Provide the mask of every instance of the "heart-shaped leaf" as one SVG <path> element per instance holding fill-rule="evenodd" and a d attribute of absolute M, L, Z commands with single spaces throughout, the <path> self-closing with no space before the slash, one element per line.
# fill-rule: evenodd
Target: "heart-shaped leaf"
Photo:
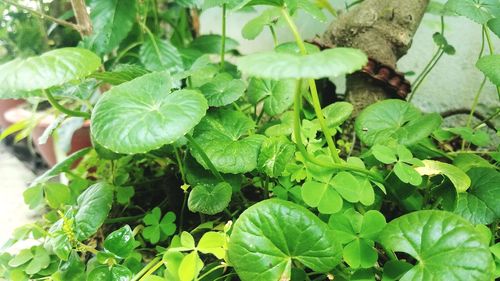
<path fill-rule="evenodd" d="M 293 261 L 299 262 L 317 272 L 328 272 L 340 262 L 341 252 L 341 247 L 331 229 L 315 215 L 303 207 L 293 203 L 276 199 L 260 201 L 243 212 L 235 223 L 233 228 L 228 247 L 228 257 L 242 281 L 261 280 L 290 280 L 291 270 Z"/>
<path fill-rule="evenodd" d="M 487 24 L 488 20 L 500 14 L 500 6 L 498 0 L 448 0 L 445 7 L 446 9 L 454 12 L 462 16 L 464 16 L 480 24 Z"/>
<path fill-rule="evenodd" d="M 246 86 L 244 81 L 240 79 L 233 79 L 231 75 L 227 73 L 220 73 L 214 77 L 211 81 L 201 86 L 200 89 L 203 94 L 207 100 L 209 106 L 222 106 L 227 105 L 237 100 L 243 95 L 246 89 Z"/>
<path fill-rule="evenodd" d="M 493 263 L 488 244 L 471 224 L 457 215 L 443 211 L 428 210 L 414 212 L 395 219 L 389 223 L 380 235 L 381 244 L 393 251 L 407 253 L 417 260 L 417 264 L 410 270 L 404 274 L 401 280 L 455 280 L 459 281 L 482 280 L 491 280 L 493 269 Z"/>
<path fill-rule="evenodd" d="M 385 143 L 392 138 L 397 140 L 400 144 L 407 145 L 414 144 L 430 135 L 436 129 L 440 126 L 442 119 L 439 114 L 429 114 L 423 115 L 419 110 L 409 103 L 399 100 L 392 99 L 378 102 L 369 106 L 361 112 L 355 123 L 355 129 L 362 142 L 367 145 L 371 146 L 377 143 Z"/>
<path fill-rule="evenodd" d="M 476 67 L 482 71 L 489 79 L 491 82 L 497 86 L 500 86 L 500 55 L 490 55 L 488 56 L 484 56 L 480 58 L 476 64 Z"/>
<path fill-rule="evenodd" d="M 208 106 L 206 100 L 199 92 L 192 90 L 181 90 L 170 93 L 171 83 L 169 74 L 165 72 L 158 72 L 145 75 L 115 87 L 108 91 L 97 103 L 93 110 L 91 130 L 94 138 L 98 143 L 106 148 L 118 153 L 144 153 L 174 142 L 191 130 L 204 116 Z"/>
<path fill-rule="evenodd" d="M 494 19 L 490 19 L 487 24 L 490 30 L 500 38 L 500 18 L 492 18 Z"/>
<path fill-rule="evenodd" d="M 252 78 L 249 85 L 247 93 L 250 102 L 255 105 L 259 102 L 263 100 L 263 109 L 267 115 L 273 116 L 280 114 L 290 108 L 293 103 L 293 99 L 297 84 L 295 80 L 291 79 L 275 80 L 255 78 Z"/>
<path fill-rule="evenodd" d="M 188 202 L 188 208 L 193 212 L 198 212 L 209 215 L 213 215 L 223 211 L 229 204 L 231 199 L 232 191 L 232 186 L 225 182 L 223 182 L 216 185 L 200 184 L 194 187 L 191 191 L 189 195 Z"/>
<path fill-rule="evenodd" d="M 333 129 L 334 128 L 340 125 L 349 118 L 353 110 L 353 105 L 347 102 L 335 102 L 322 109 L 324 115 L 328 126 Z"/>
<path fill-rule="evenodd" d="M 351 73 L 362 68 L 367 62 L 367 56 L 361 51 L 356 49 L 346 48 L 335 48 L 303 56 L 287 53 L 270 52 L 268 53 L 257 53 L 242 57 L 237 62 L 238 68 L 243 72 L 255 77 L 274 79 L 278 80 L 281 79 L 292 78 L 296 79 L 301 78 L 319 79 L 320 78 L 337 76 Z"/>
<path fill-rule="evenodd" d="M 254 39 L 263 31 L 265 26 L 270 25 L 274 22 L 278 20 L 280 16 L 280 10 L 275 8 L 271 8 L 264 11 L 258 16 L 246 23 L 242 29 L 241 33 L 244 38 L 250 40 Z"/>
<path fill-rule="evenodd" d="M 211 111 L 200 123 L 195 129 L 194 138 L 213 163 L 217 170 L 224 173 L 231 173 L 235 174 L 248 172 L 254 170 L 257 166 L 258 155 L 261 144 L 266 138 L 261 135 L 254 135 L 246 136 L 250 131 L 254 129 L 254 122 L 243 113 L 236 111 L 222 109 L 215 111 Z M 197 150 L 191 150 L 192 154 L 198 162 L 207 169 L 206 164 Z"/>
<path fill-rule="evenodd" d="M 80 48 L 62 48 L 47 52 L 39 56 L 22 59 L 15 59 L 0 66 L 0 98 L 21 98 L 34 95 L 26 92 L 38 90 L 47 89 L 54 86 L 59 86 L 70 81 L 86 77 L 99 68 L 101 61 L 99 57 L 90 51 Z"/>
<path fill-rule="evenodd" d="M 131 254 L 136 245 L 136 242 L 134 238 L 134 235 L 129 225 L 125 225 L 125 226 L 109 234 L 106 238 L 104 242 L 104 248 L 108 251 L 121 258 L 125 258 Z"/>
<path fill-rule="evenodd" d="M 467 193 L 463 193 L 459 194 L 457 205 L 454 211 L 475 224 L 487 224 L 491 223 L 496 219 L 500 218 L 500 173 L 494 169 L 488 168 L 473 168 L 468 171 L 467 175 L 470 177 L 471 185 Z"/>
<path fill-rule="evenodd" d="M 309 181 L 304 183 L 301 189 L 302 193 L 302 198 L 307 205 L 318 208 L 318 211 L 323 214 L 332 214 L 340 211 L 343 205 L 343 201 L 341 197 L 337 191 L 328 183 L 322 183 L 313 181 Z"/>
<path fill-rule="evenodd" d="M 131 280 L 133 275 L 131 271 L 126 267 L 122 265 L 116 265 L 112 266 L 104 265 L 100 265 L 91 270 L 87 276 L 87 280 L 100 281 L 114 281 L 121 280 L 119 281 Z"/>
<path fill-rule="evenodd" d="M 107 217 L 113 201 L 113 187 L 110 185 L 102 182 L 92 185 L 87 189 L 78 197 L 77 202 L 78 203 L 74 219 L 76 230 L 77 239 L 81 241 L 86 239 L 97 232 Z"/>

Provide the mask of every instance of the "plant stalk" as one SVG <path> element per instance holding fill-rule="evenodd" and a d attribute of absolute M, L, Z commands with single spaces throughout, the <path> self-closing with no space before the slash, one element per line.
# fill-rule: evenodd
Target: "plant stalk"
<path fill-rule="evenodd" d="M 193 137 L 188 134 L 185 135 L 185 136 L 191 144 L 196 151 L 197 149 L 197 151 L 203 159 L 205 163 L 206 164 L 217 179 L 222 182 L 226 182 L 222 176 L 211 161 L 199 144 L 195 141 Z"/>
<path fill-rule="evenodd" d="M 82 117 L 86 119 L 90 119 L 92 117 L 89 113 L 81 111 L 74 111 L 66 108 L 57 102 L 50 92 L 51 91 L 47 91 L 43 90 L 43 92 L 52 106 L 61 112 L 69 116 L 78 117 Z"/>
<path fill-rule="evenodd" d="M 224 3 L 222 6 L 222 32 L 220 56 L 220 68 L 223 69 L 224 69 L 225 59 L 225 55 L 226 49 L 225 51 L 226 35 L 226 24 L 227 4 Z"/>

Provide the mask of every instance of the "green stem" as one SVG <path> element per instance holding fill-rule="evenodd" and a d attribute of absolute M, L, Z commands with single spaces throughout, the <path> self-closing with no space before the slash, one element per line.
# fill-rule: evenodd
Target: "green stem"
<path fill-rule="evenodd" d="M 151 268 L 157 267 L 157 263 L 158 264 L 162 265 L 163 263 L 162 259 L 160 257 L 156 257 L 148 263 L 141 271 L 134 276 L 131 280 L 132 281 L 142 280 L 144 278 L 140 278 L 147 275 L 144 274 L 147 274 Z"/>
<path fill-rule="evenodd" d="M 274 46 L 274 47 L 278 46 L 279 43 L 278 40 L 276 32 L 273 26 L 274 25 L 269 25 L 269 28 L 273 38 Z"/>
<path fill-rule="evenodd" d="M 325 137 L 328 146 L 333 160 L 336 163 L 340 163 L 342 162 L 340 158 L 331 133 L 327 125 L 322 111 L 320 102 L 316 86 L 314 79 L 308 79 L 308 82 L 312 99 L 313 107 L 321 128 Z M 302 55 L 307 55 L 307 50 L 295 24 L 286 9 L 282 8 L 281 11 L 293 34 Z"/>
<path fill-rule="evenodd" d="M 497 109 L 497 111 L 487 118 L 480 123 L 473 127 L 475 128 L 472 129 L 476 129 L 483 124 L 491 120 L 496 117 L 500 114 L 500 109 Z"/>
<path fill-rule="evenodd" d="M 473 115 L 477 106 L 479 99 L 481 93 L 483 89 L 487 79 L 486 76 L 485 76 L 482 81 L 479 88 L 476 93 L 474 99 L 468 119 L 466 125 L 466 127 L 470 127 L 473 117 Z"/>
<path fill-rule="evenodd" d="M 204 274 L 197 278 L 197 280 L 201 280 L 213 272 L 221 268 L 225 268 L 227 266 L 223 264 L 221 265 L 219 265 L 214 267 L 208 271 L 204 273 Z"/>
<path fill-rule="evenodd" d="M 222 7 L 222 32 L 220 56 L 221 57 L 220 66 L 221 69 L 224 69 L 225 59 L 225 55 L 226 49 L 225 51 L 226 31 L 226 12 L 227 8 L 226 4 L 223 4 Z"/>
<path fill-rule="evenodd" d="M 417 91 L 425 79 L 439 61 L 443 55 L 444 53 L 443 49 L 439 48 L 436 52 L 435 54 L 426 66 L 421 74 L 415 81 L 415 85 L 412 90 L 412 93 L 407 102 L 411 102 Z"/>
<path fill-rule="evenodd" d="M 106 219 L 104 223 L 107 224 L 119 223 L 126 222 L 131 222 L 136 221 L 144 217 L 144 215 L 138 215 L 134 216 L 122 217 Z"/>
<path fill-rule="evenodd" d="M 188 195 L 187 191 L 184 191 L 183 201 L 181 209 L 179 224 L 179 234 L 182 233 L 183 229 L 184 218 L 184 214 L 188 197 Z"/>
<path fill-rule="evenodd" d="M 185 182 L 186 184 L 185 171 L 184 173 L 184 168 L 179 152 L 177 148 L 174 149 L 174 150 L 178 166 L 179 166 L 179 170 L 181 174 L 181 178 L 184 184 Z"/>
<path fill-rule="evenodd" d="M 490 52 L 491 55 L 495 54 L 494 53 L 494 49 L 490 36 L 488 28 L 484 25 L 483 26 L 483 34 L 485 35 L 486 39 Z M 500 86 L 496 86 L 497 94 L 500 100 Z"/>
<path fill-rule="evenodd" d="M 86 119 L 90 119 L 91 115 L 89 113 L 80 111 L 74 111 L 66 108 L 57 102 L 50 92 L 51 91 L 47 91 L 43 90 L 43 92 L 52 106 L 61 112 L 69 116 L 80 117 L 82 117 Z"/>
<path fill-rule="evenodd" d="M 214 175 L 219 181 L 223 182 L 225 181 L 221 174 L 219 172 L 201 147 L 194 139 L 193 137 L 188 134 L 185 135 L 185 136 L 193 147 L 200 155 L 203 159 L 205 163 Z"/>

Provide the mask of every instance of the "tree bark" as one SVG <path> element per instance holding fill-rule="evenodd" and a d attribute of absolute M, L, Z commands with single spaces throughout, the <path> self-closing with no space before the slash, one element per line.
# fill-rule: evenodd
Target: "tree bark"
<path fill-rule="evenodd" d="M 365 0 L 346 13 L 340 16 L 328 29 L 324 34 L 322 40 L 325 45 L 331 45 L 357 48 L 362 50 L 370 57 L 395 69 L 398 59 L 406 54 L 411 45 L 413 37 L 426 10 L 429 0 Z M 354 105 L 356 115 L 365 107 L 379 100 L 390 98 L 390 93 L 381 85 L 368 76 L 360 73 L 355 73 L 347 77 L 346 86 L 346 99 Z"/>
<path fill-rule="evenodd" d="M 88 36 L 92 34 L 92 25 L 89 14 L 88 14 L 85 2 L 85 0 L 71 0 L 71 4 L 75 15 L 76 20 L 81 32 L 82 36 Z"/>

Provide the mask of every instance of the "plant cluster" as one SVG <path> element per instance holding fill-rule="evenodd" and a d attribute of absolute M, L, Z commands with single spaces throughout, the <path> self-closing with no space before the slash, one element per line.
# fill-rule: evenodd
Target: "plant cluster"
<path fill-rule="evenodd" d="M 57 48 L 34 57 L 14 59 L 0 66 L 0 97 L 48 101 L 61 115 L 48 134 L 65 119 L 90 119 L 93 146 L 72 154 L 32 182 L 23 197 L 30 208 L 44 210 L 43 219 L 15 230 L 10 245 L 31 237 L 40 243 L 15 255 L 0 254 L 0 275 L 9 280 L 173 281 L 214 280 L 492 280 L 499 277 L 500 247 L 497 243 L 500 214 L 500 154 L 482 123 L 475 126 L 444 128 L 440 114 L 423 112 L 407 101 L 390 99 L 370 105 L 352 120 L 353 105 L 343 101 L 326 104 L 315 80 L 352 73 L 364 67 L 368 57 L 360 50 L 340 47 L 321 51 L 301 38 L 292 16 L 302 10 L 318 20 L 327 20 L 322 10 L 337 13 L 326 1 L 292 0 L 235 0 L 178 1 L 90 0 L 90 12 L 94 33 L 82 37 L 79 47 Z M 252 40 L 266 28 L 288 27 L 296 42 L 277 42 L 273 51 L 240 56 L 236 51 L 237 42 L 225 36 L 227 12 L 252 9 L 257 5 L 265 6 L 260 15 L 246 24 L 241 33 Z M 431 6 L 443 16 L 451 11 L 483 24 L 483 42 L 491 42 L 490 30 L 499 36 L 499 1 L 449 1 L 445 7 Z M 197 35 L 195 8 L 222 8 L 222 35 Z M 490 55 L 479 58 L 478 67 L 493 84 L 500 86 L 500 58 L 489 44 Z M 442 32 L 434 36 L 439 49 L 437 57 L 452 51 Z M 62 174 L 66 180 L 62 182 L 52 180 Z M 349 139 L 353 132 L 360 143 Z M 17 131 L 15 125 L 3 135 Z"/>

